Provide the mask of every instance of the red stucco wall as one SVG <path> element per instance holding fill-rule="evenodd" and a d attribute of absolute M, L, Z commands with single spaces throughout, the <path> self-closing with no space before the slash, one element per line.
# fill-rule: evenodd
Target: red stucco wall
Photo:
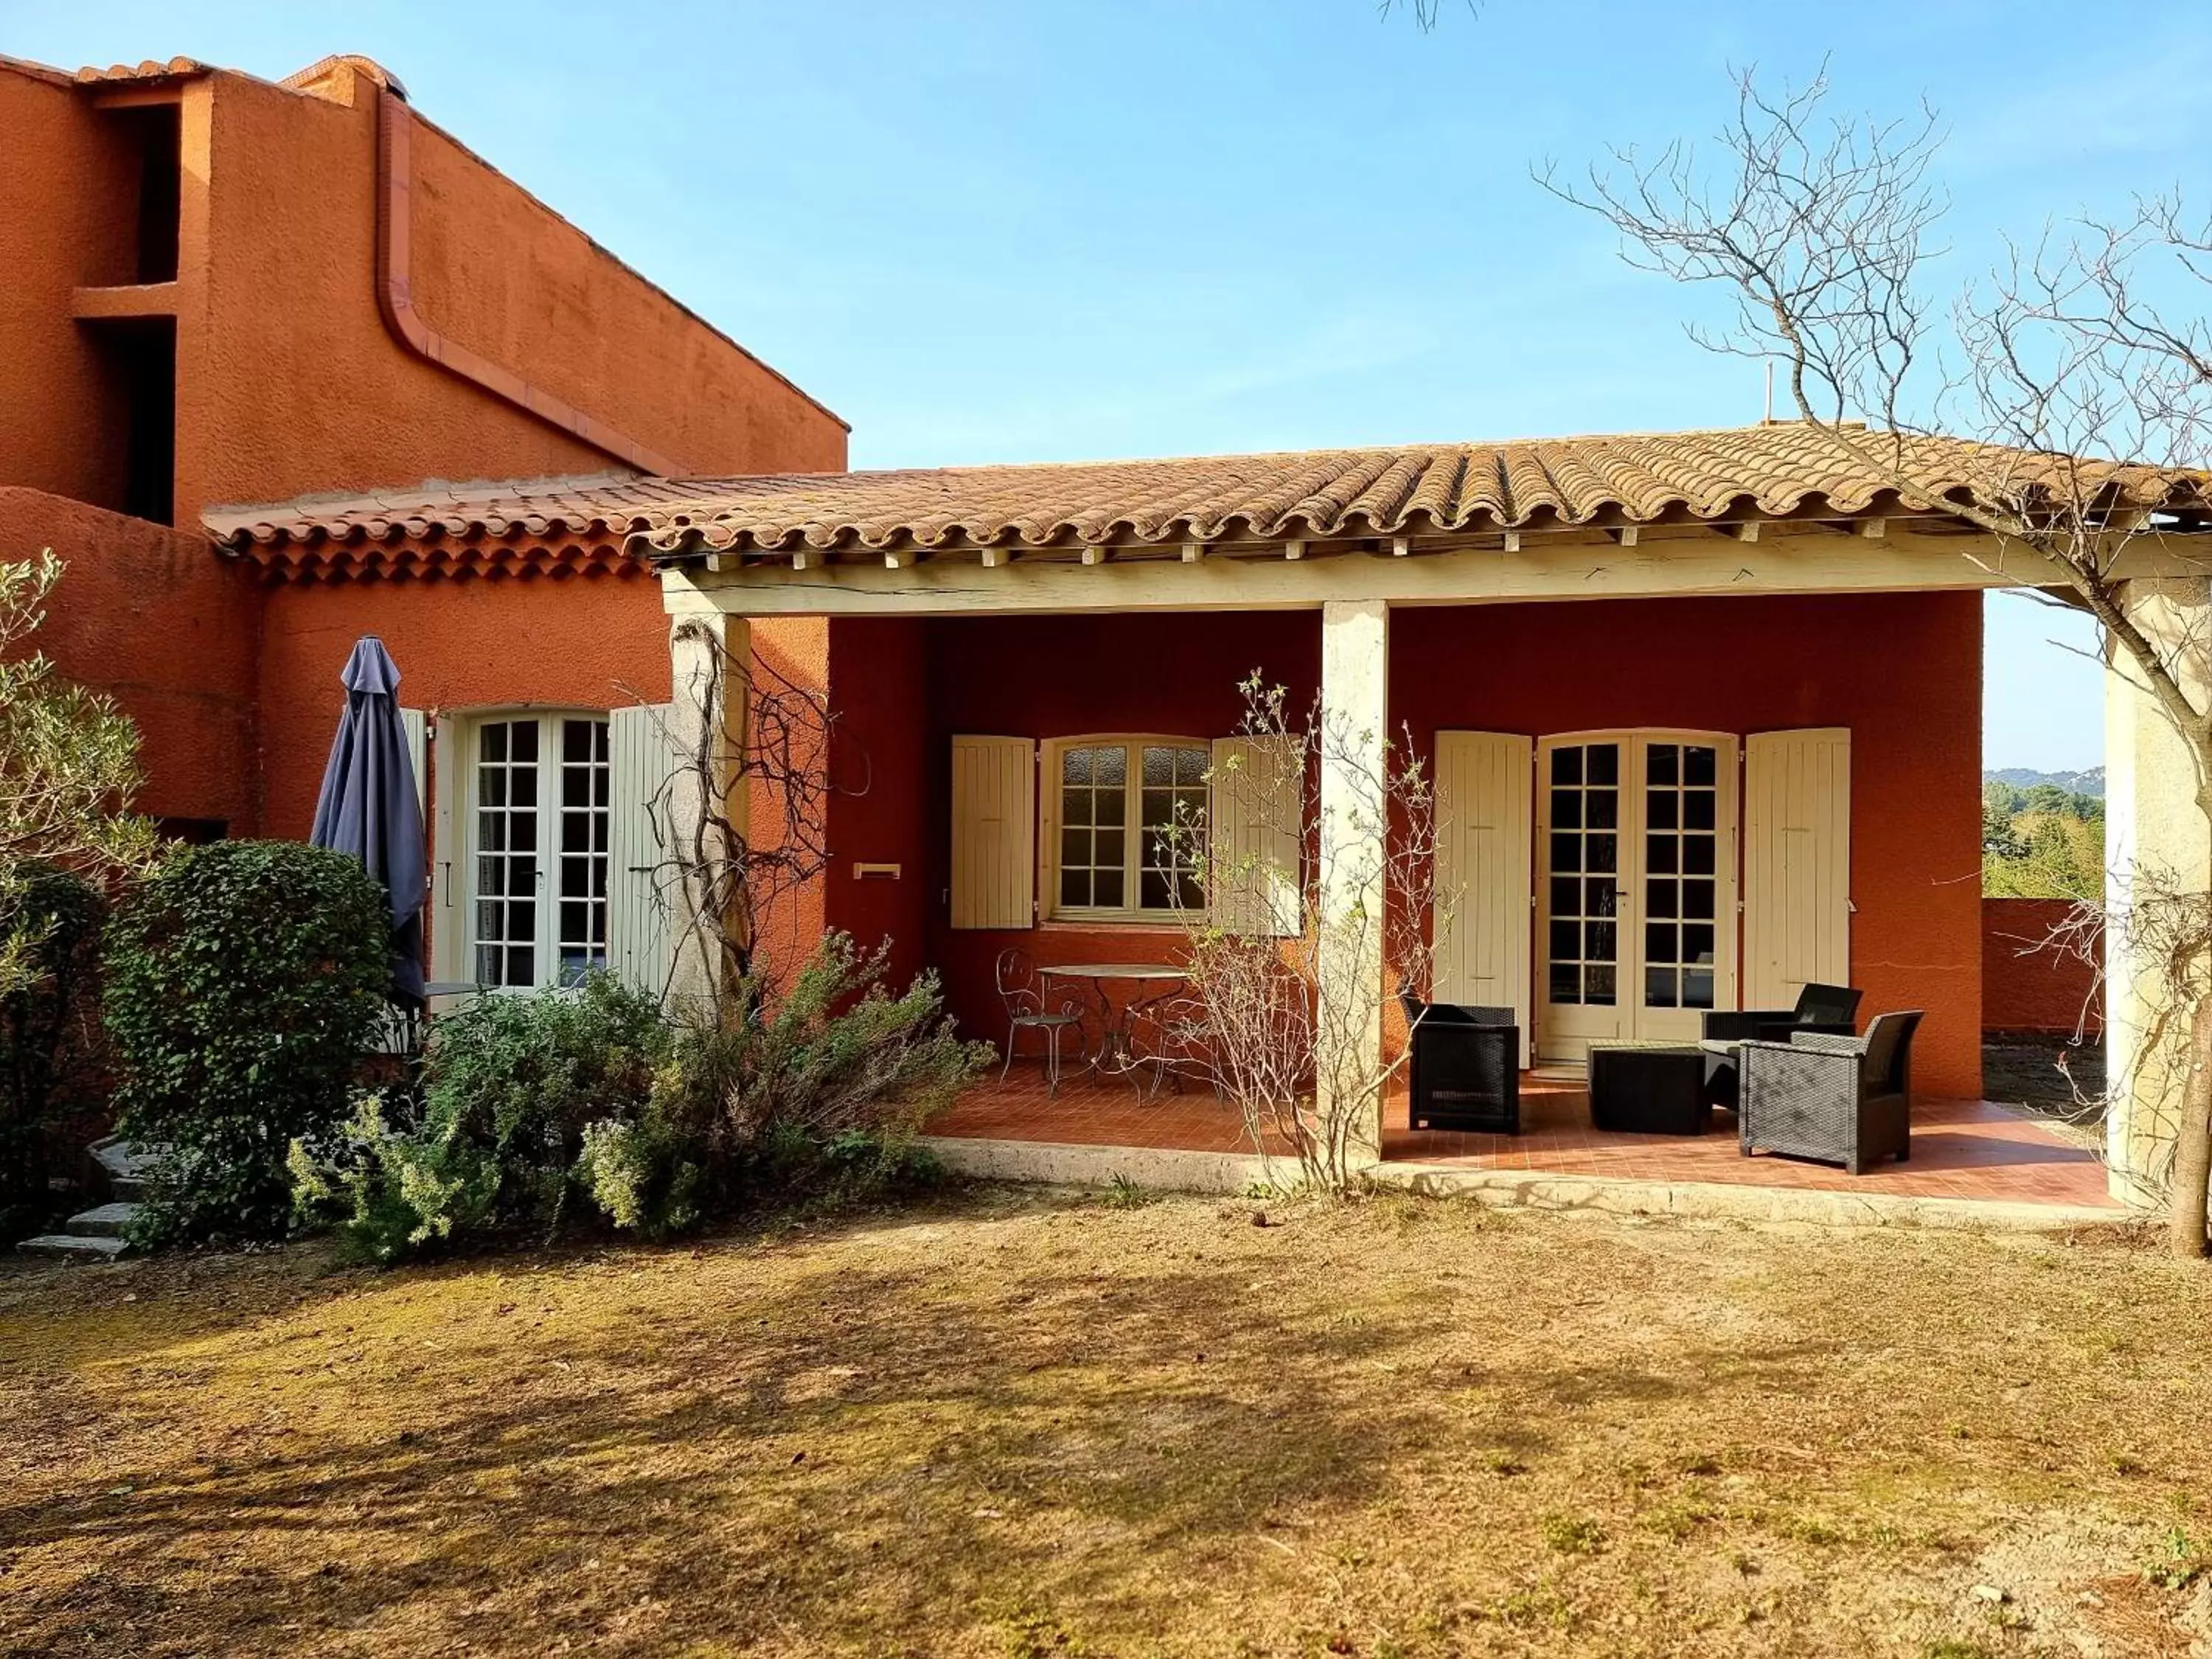
<path fill-rule="evenodd" d="M 916 851 L 929 842 L 930 766 L 926 623 L 913 619 L 839 619 L 830 623 L 828 636 L 835 716 L 829 830 L 832 862 L 824 883 L 826 921 L 867 948 L 890 941 L 889 977 L 902 988 L 927 965 L 932 870 Z M 854 872 L 860 864 L 896 864 L 897 878 L 860 880 Z"/>
<path fill-rule="evenodd" d="M 2068 921 L 2075 908 L 2069 901 L 1993 897 L 1983 899 L 1983 1024 L 1989 1031 L 2101 1032 L 2103 1011 L 2100 988 L 2102 929 L 2096 930 L 2093 961 L 2071 950 L 2049 945 L 2054 931 Z"/>
<path fill-rule="evenodd" d="M 1422 749 L 1441 727 L 1546 733 L 1607 726 L 1679 726 L 1739 732 L 1841 725 L 1853 731 L 1853 981 L 1866 990 L 1868 1011 L 1918 1006 L 1929 1015 L 1916 1048 L 1916 1086 L 1929 1097 L 1974 1097 L 1979 1091 L 1981 938 L 1978 817 L 1980 605 L 1972 594 L 1620 602 L 1399 610 L 1392 617 L 1392 722 L 1407 721 Z M 1174 932 L 1044 927 L 1021 933 L 953 933 L 945 925 L 950 738 L 955 732 L 1043 737 L 1124 729 L 1213 736 L 1231 731 L 1240 710 L 1236 683 L 1259 665 L 1304 708 L 1318 679 L 1318 619 L 1308 612 L 1192 617 L 951 620 L 926 623 L 929 710 L 927 838 L 929 959 L 944 966 L 951 1007 L 974 1031 L 994 1036 L 1003 1025 L 989 982 L 992 959 L 1012 943 L 1044 959 L 1145 959 L 1173 950 Z"/>
<path fill-rule="evenodd" d="M 4 161 L 0 163 L 0 483 L 22 485 L 103 505 L 121 505 L 120 460 L 100 436 L 116 414 L 112 394 L 103 383 L 90 339 L 71 316 L 71 291 L 81 283 L 131 281 L 127 265 L 137 238 L 124 204 L 130 200 L 128 158 L 114 128 L 99 119 L 76 90 L 0 66 L 0 132 L 6 135 Z"/>
<path fill-rule="evenodd" d="M 310 95 L 225 71 L 175 86 L 182 147 L 177 276 L 175 523 L 191 524 L 204 507 L 447 480 L 622 471 L 611 457 L 410 353 L 390 335 L 378 306 L 376 106 L 371 84 L 347 70 L 331 76 L 332 96 Z M 696 474 L 842 470 L 846 434 L 835 417 L 419 115 L 413 122 L 410 292 L 428 325 Z M 74 288 L 131 283 L 137 196 L 132 153 L 88 90 L 0 66 L 0 129 L 9 136 L 0 204 L 0 481 L 119 506 L 117 409 L 87 327 L 70 316 Z"/>
<path fill-rule="evenodd" d="M 375 297 L 375 105 L 362 82 L 351 107 L 226 74 L 205 84 L 210 104 L 207 327 L 197 377 L 180 368 L 179 507 L 276 500 L 308 490 L 348 490 L 434 478 L 517 477 L 617 469 L 612 459 L 400 349 L 386 331 Z M 419 118 L 413 132 L 412 293 L 429 325 L 699 474 L 842 470 L 846 434 L 834 417 L 641 278 L 494 169 Z"/>
<path fill-rule="evenodd" d="M 145 783 L 135 805 L 160 817 L 222 820 L 235 833 L 251 833 L 258 816 L 252 781 L 257 635 L 261 595 L 239 569 L 215 558 L 203 538 L 41 492 L 0 486 L 0 556 L 14 561 L 51 547 L 68 565 L 33 642 L 67 678 L 106 690 L 139 726 Z"/>

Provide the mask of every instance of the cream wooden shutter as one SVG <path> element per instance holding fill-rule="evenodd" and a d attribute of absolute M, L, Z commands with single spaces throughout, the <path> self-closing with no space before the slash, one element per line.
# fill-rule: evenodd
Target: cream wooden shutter
<path fill-rule="evenodd" d="M 608 969 L 633 988 L 659 999 L 667 991 L 672 966 L 671 917 L 676 880 L 668 815 L 669 786 L 678 760 L 669 734 L 674 708 L 665 704 L 613 709 L 609 717 L 610 775 Z"/>
<path fill-rule="evenodd" d="M 1745 743 L 1744 836 L 1744 1007 L 1789 1008 L 1805 982 L 1844 985 L 1850 981 L 1850 732 L 1844 728 L 1818 728 L 1750 734 Z"/>
<path fill-rule="evenodd" d="M 952 738 L 950 925 L 956 929 L 1026 929 L 1035 925 L 1036 749 L 1028 738 L 959 735 Z"/>
<path fill-rule="evenodd" d="M 466 960 L 465 913 L 467 888 L 465 851 L 460 839 L 465 825 L 466 771 L 461 757 L 460 720 L 451 714 L 438 719 L 430 747 L 434 764 L 431 780 L 431 907 L 429 921 L 432 980 L 460 983 L 474 980 L 474 964 Z"/>
<path fill-rule="evenodd" d="M 1209 854 L 1218 872 L 1212 924 L 1231 934 L 1285 937 L 1299 935 L 1303 926 L 1301 866 L 1304 846 L 1302 812 L 1305 790 L 1303 745 L 1291 738 L 1237 737 L 1216 740 L 1212 746 L 1208 817 Z"/>
<path fill-rule="evenodd" d="M 428 718 L 424 710 L 402 707 L 398 711 L 404 744 L 413 778 L 418 808 L 427 825 L 428 786 L 427 768 L 428 752 Z"/>
<path fill-rule="evenodd" d="M 1438 915 L 1433 1000 L 1445 1003 L 1513 1008 L 1521 1034 L 1522 1065 L 1528 1065 L 1533 1033 L 1530 969 L 1533 918 L 1532 738 L 1514 734 L 1439 731 L 1436 748 L 1437 829 L 1435 900 Z"/>

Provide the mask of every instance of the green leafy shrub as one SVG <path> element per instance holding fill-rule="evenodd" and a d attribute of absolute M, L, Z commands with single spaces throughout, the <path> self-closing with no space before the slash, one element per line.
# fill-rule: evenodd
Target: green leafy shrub
<path fill-rule="evenodd" d="M 576 990 L 485 999 L 439 1024 L 430 1046 L 420 1121 L 397 1124 L 381 1097 L 366 1100 L 343 1134 L 292 1150 L 294 1189 L 302 1224 L 336 1223 L 351 1255 L 390 1262 L 477 1230 L 530 1230 L 548 1237 L 579 1212 L 651 1240 L 674 1237 L 763 1197 L 835 1206 L 933 1181 L 937 1164 L 913 1144 L 920 1127 L 994 1059 L 990 1047 L 957 1040 L 929 975 L 895 997 L 882 987 L 884 953 L 862 954 L 842 935 L 830 935 L 788 991 L 778 995 L 763 981 L 735 988 L 725 1006 L 753 1010 L 738 1026 L 672 1030 L 653 1000 L 600 974 Z"/>
<path fill-rule="evenodd" d="M 58 1143 L 89 1144 L 100 1113 L 100 1043 L 96 1006 L 100 944 L 107 904 L 98 889 L 75 875 L 46 866 L 24 865 L 0 894 L 0 941 L 23 970 L 0 986 L 0 1241 L 22 1236 L 50 1220 L 49 1178 Z M 72 1122 L 78 1127 L 74 1136 L 59 1133 Z"/>
<path fill-rule="evenodd" d="M 606 1163 L 610 1194 L 623 1185 L 614 1167 L 639 1149 L 594 1126 L 640 1126 L 650 1102 L 654 1070 L 668 1055 L 670 1035 L 654 1001 L 604 973 L 588 976 L 577 990 L 484 996 L 436 1024 L 429 1048 L 420 1116 L 397 1122 L 382 1096 L 364 1103 L 342 1136 L 298 1145 L 290 1156 L 297 1218 L 304 1225 L 335 1221 L 350 1255 L 389 1262 L 478 1229 L 528 1230 L 546 1237 L 559 1231 L 579 1188 L 592 1195 L 591 1173 Z M 641 1174 L 631 1181 L 636 1206 L 653 1200 L 652 1182 Z"/>
<path fill-rule="evenodd" d="M 326 1136 L 348 1115 L 349 1084 L 388 1005 L 390 922 L 383 889 L 350 857 L 296 842 L 228 842 L 179 850 L 115 913 L 107 927 L 103 1012 L 118 1060 L 119 1128 L 132 1138 L 175 1149 L 155 1180 L 142 1218 L 142 1243 L 213 1237 L 281 1237 L 291 1212 L 289 1144 Z"/>

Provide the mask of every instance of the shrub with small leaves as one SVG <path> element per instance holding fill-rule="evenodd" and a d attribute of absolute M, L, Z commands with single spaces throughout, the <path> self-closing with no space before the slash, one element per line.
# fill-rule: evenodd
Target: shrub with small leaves
<path fill-rule="evenodd" d="M 288 1151 L 294 1139 L 325 1137 L 346 1117 L 356 1072 L 388 1007 L 390 921 L 384 890 L 354 859 L 323 848 L 285 842 L 228 842 L 179 850 L 117 911 L 107 929 L 103 1012 L 118 1066 L 119 1129 L 135 1139 L 170 1147 L 141 1216 L 139 1242 L 150 1244 L 199 1237 L 271 1238 L 283 1236 L 292 1212 Z"/>

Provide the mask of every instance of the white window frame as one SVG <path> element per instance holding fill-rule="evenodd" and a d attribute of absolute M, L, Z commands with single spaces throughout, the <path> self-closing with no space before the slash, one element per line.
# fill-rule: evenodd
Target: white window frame
<path fill-rule="evenodd" d="M 1121 745 L 1128 751 L 1130 764 L 1125 786 L 1124 823 L 1124 892 L 1133 901 L 1139 895 L 1143 863 L 1141 818 L 1141 749 L 1152 745 L 1197 750 L 1209 769 L 1213 757 L 1212 739 L 1183 734 L 1109 732 L 1044 739 L 1039 744 L 1041 834 L 1038 852 L 1040 909 L 1043 920 L 1087 926 L 1182 927 L 1194 919 L 1194 912 L 1182 908 L 1148 908 L 1133 902 L 1119 907 L 1067 906 L 1060 902 L 1062 758 L 1068 750 Z"/>
<path fill-rule="evenodd" d="M 449 717 L 455 726 L 454 757 L 459 775 L 453 803 L 459 857 L 456 882 L 461 912 L 456 933 L 463 976 L 489 991 L 513 994 L 561 986 L 559 870 L 562 722 L 582 720 L 609 728 L 611 710 L 574 707 L 514 706 L 475 708 Z M 532 981 L 530 984 L 492 985 L 478 980 L 480 847 L 478 789 L 480 735 L 486 726 L 526 721 L 538 725 L 537 791 L 537 884 Z M 608 936 L 601 966 L 611 968 L 613 882 L 611 730 L 608 731 L 608 757 L 600 763 L 608 773 L 608 848 L 601 854 L 607 861 Z"/>

